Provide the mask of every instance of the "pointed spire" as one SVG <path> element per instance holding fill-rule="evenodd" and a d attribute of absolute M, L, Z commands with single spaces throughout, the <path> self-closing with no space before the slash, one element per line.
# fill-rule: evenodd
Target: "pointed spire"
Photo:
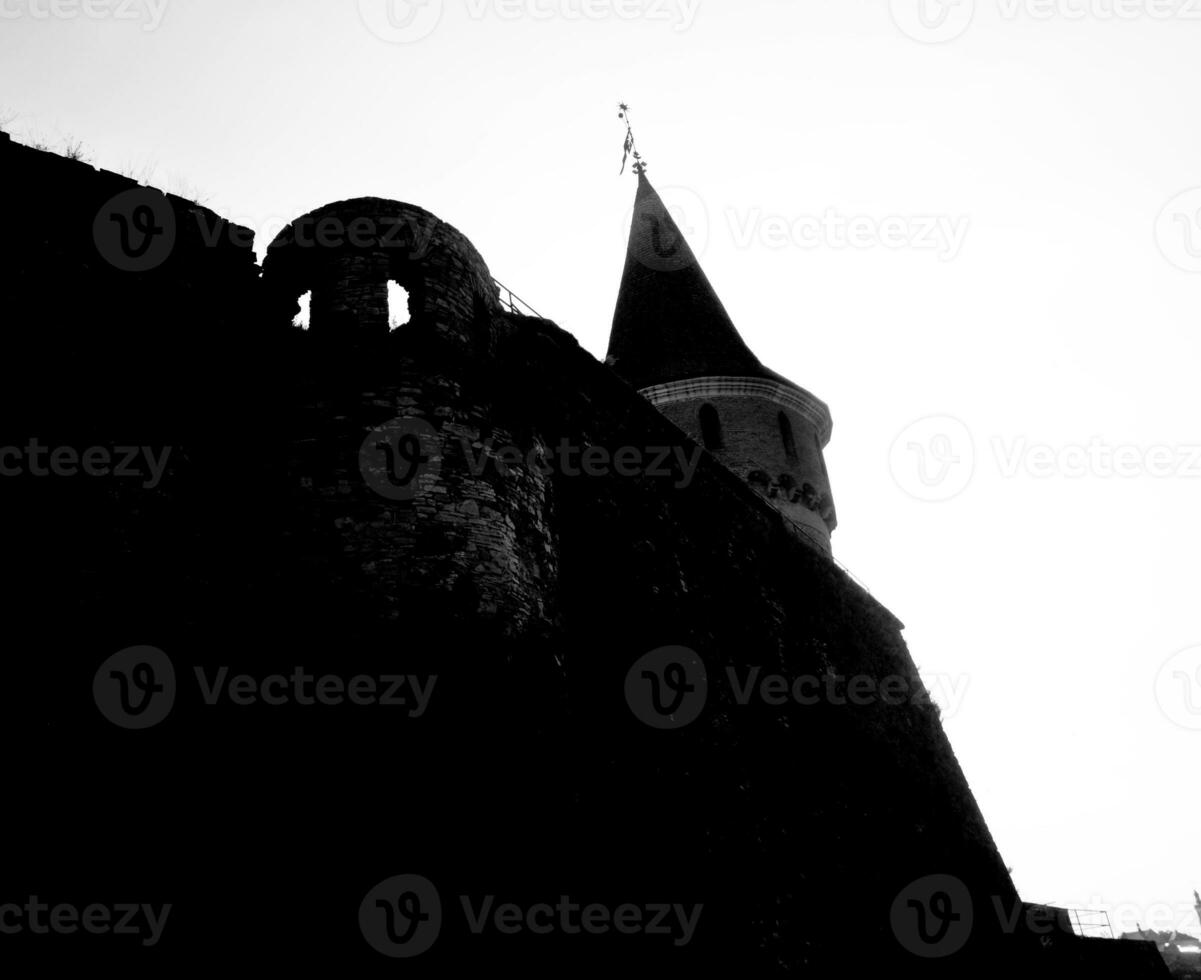
<path fill-rule="evenodd" d="M 644 174 L 640 172 L 625 267 L 613 322 L 607 361 L 628 383 L 640 389 L 667 382 L 705 376 L 734 376 L 764 378 L 791 384 L 761 364 L 742 339 L 667 206 Z"/>

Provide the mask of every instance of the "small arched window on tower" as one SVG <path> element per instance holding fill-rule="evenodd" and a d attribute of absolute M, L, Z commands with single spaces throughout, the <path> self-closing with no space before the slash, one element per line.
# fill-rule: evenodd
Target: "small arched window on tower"
<path fill-rule="evenodd" d="M 719 416 L 715 408 L 707 403 L 701 406 L 698 415 L 701 428 L 702 440 L 706 449 L 716 451 L 723 448 L 722 430 Z"/>
<path fill-rule="evenodd" d="M 785 453 L 788 459 L 793 460 L 797 459 L 797 449 L 791 422 L 786 413 L 780 412 L 778 416 L 778 421 Z"/>

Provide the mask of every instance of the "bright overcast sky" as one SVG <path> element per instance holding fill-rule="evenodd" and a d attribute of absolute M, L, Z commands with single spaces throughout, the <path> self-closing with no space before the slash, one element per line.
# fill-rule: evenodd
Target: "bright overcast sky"
<path fill-rule="evenodd" d="M 286 220 L 330 201 L 371 194 L 424 205 L 471 237 L 499 279 L 603 358 L 636 185 L 618 174 L 623 133 L 615 103 L 630 102 L 640 147 L 746 340 L 766 363 L 829 402 L 836 422 L 828 459 L 839 516 L 835 553 L 903 621 L 914 658 L 942 701 L 949 736 L 1025 899 L 1111 909 L 1123 925 L 1201 927 L 1186 911 L 1200 882 L 1201 630 L 1201 357 L 1201 57 L 1201 0 L 712 0 L 397 0 L 390 17 L 384 0 L 90 0 L 92 17 L 74 0 L 0 0 L 0 101 L 18 138 L 83 142 L 96 165 L 145 175 L 269 236 Z"/>

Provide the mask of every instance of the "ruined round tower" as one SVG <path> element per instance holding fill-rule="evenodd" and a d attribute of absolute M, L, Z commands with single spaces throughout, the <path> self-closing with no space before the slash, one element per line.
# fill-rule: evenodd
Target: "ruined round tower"
<path fill-rule="evenodd" d="M 823 451 L 832 434 L 829 407 L 806 390 L 762 365 L 744 342 L 664 202 L 641 171 L 623 278 L 616 307 L 606 363 L 664 414 L 781 512 L 802 536 L 829 553 L 830 536 L 837 523 Z"/>
<path fill-rule="evenodd" d="M 296 507 L 310 526 L 333 529 L 348 574 L 363 578 L 393 619 L 412 614 L 398 598 L 420 592 L 432 603 L 447 601 L 459 613 L 497 623 L 504 632 L 516 634 L 548 623 L 557 560 L 542 516 L 551 494 L 549 477 L 535 468 L 497 466 L 493 447 L 516 447 L 524 453 L 546 451 L 535 432 L 507 427 L 497 418 L 496 401 L 502 385 L 492 360 L 508 316 L 484 259 L 461 232 L 424 209 L 392 200 L 361 198 L 330 204 L 293 221 L 271 244 L 263 265 L 263 284 L 272 323 L 285 332 L 304 294 L 310 294 L 310 327 L 290 331 L 306 376 L 290 380 L 300 400 L 296 430 L 288 433 L 289 469 L 298 479 Z M 389 307 L 390 283 L 408 293 L 408 319 L 399 326 Z"/>

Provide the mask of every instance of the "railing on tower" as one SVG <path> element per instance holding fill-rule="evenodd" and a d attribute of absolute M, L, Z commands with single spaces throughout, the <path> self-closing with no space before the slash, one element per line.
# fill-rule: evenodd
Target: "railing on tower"
<path fill-rule="evenodd" d="M 1067 909 L 1068 916 L 1074 932 L 1081 937 L 1114 939 L 1112 927 L 1107 913 L 1103 910 Z"/>
<path fill-rule="evenodd" d="M 829 543 L 820 539 L 806 526 L 797 522 L 792 522 L 794 526 L 806 537 L 814 543 L 836 566 L 869 595 L 873 595 L 869 587 L 845 565 L 831 554 Z"/>
<path fill-rule="evenodd" d="M 497 280 L 492 279 L 499 292 L 502 306 L 509 312 L 514 314 L 535 317 L 543 319 L 542 315 L 531 306 L 519 297 L 509 288 Z"/>

